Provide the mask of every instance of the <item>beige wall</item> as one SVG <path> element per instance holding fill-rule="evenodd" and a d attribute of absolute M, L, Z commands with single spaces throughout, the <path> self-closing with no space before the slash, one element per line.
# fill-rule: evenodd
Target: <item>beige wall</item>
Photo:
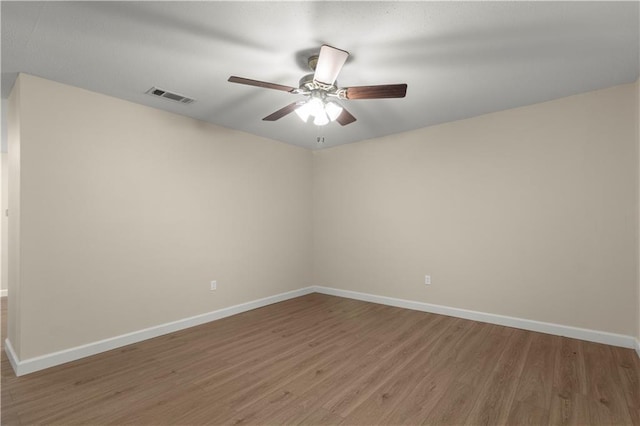
<path fill-rule="evenodd" d="M 640 79 L 635 83 L 636 90 L 635 107 L 636 129 L 636 135 L 638 158 L 638 235 L 638 277 L 637 298 L 638 302 L 637 307 L 637 333 L 636 335 L 638 340 L 637 347 L 640 351 Z"/>
<path fill-rule="evenodd" d="M 637 333 L 638 242 L 637 237 L 638 165 L 634 84 L 621 86 L 368 141 L 314 152 L 314 281 L 318 285 L 516 317 L 629 335 Z M 424 274 L 432 275 L 432 286 L 424 285 Z"/>
<path fill-rule="evenodd" d="M 8 203 L 8 182 L 7 173 L 8 169 L 7 165 L 8 159 L 8 154 L 3 151 L 0 155 L 1 160 L 0 173 L 0 290 L 7 290 L 7 284 L 8 280 L 7 271 L 7 233 L 8 219 L 5 213 Z"/>
<path fill-rule="evenodd" d="M 299 148 L 22 74 L 9 100 L 9 339 L 22 360 L 313 284 L 630 335 L 640 335 L 639 226 L 638 85 L 627 85 L 312 153 Z M 211 279 L 218 279 L 218 291 L 208 291 Z M 424 274 L 432 274 L 433 285 L 424 286 Z"/>
<path fill-rule="evenodd" d="M 20 158 L 12 163 L 21 169 L 20 242 L 20 299 L 12 305 L 18 309 L 17 328 L 10 337 L 21 360 L 311 285 L 311 153 L 307 150 L 23 74 L 12 96 L 19 99 Z M 209 281 L 218 279 L 218 291 L 209 291 Z M 17 223 L 12 209 L 9 227 Z"/>
<path fill-rule="evenodd" d="M 7 204 L 11 217 L 8 221 L 7 244 L 7 257 L 8 291 L 10 295 L 8 299 L 7 328 L 7 336 L 16 352 L 20 355 L 21 343 L 21 337 L 20 304 L 21 300 L 20 271 L 20 256 L 21 252 L 20 239 L 21 220 L 20 216 L 21 198 L 21 166 L 20 162 L 21 148 L 21 122 L 20 118 L 21 108 L 21 78 L 17 78 L 8 100 L 7 123 L 7 129 L 8 159 L 7 163 L 8 187 L 8 200 Z"/>

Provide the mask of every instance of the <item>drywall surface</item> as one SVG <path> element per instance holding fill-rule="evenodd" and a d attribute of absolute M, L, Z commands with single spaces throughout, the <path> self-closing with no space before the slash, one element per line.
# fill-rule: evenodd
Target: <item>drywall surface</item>
<path fill-rule="evenodd" d="M 637 301 L 638 299 L 637 308 L 637 332 L 636 336 L 638 340 L 637 345 L 638 354 L 640 357 L 640 78 L 635 84 L 635 91 L 636 95 L 635 100 L 636 136 L 636 147 L 638 155 L 638 162 L 637 166 L 638 170 L 638 195 L 637 193 L 638 201 L 638 208 L 637 212 L 638 216 L 638 226 L 637 230 L 638 240 L 638 260 Z"/>
<path fill-rule="evenodd" d="M 1 152 L 0 155 L 1 160 L 0 171 L 0 289 L 4 293 L 7 289 L 8 278 L 7 274 L 8 270 L 7 265 L 7 246 L 8 219 L 5 213 L 8 207 L 8 154 L 5 152 Z"/>
<path fill-rule="evenodd" d="M 628 335 L 635 335 L 637 326 L 638 244 L 638 189 L 637 118 L 634 106 L 636 86 L 630 84 L 373 140 L 314 152 L 314 283 L 318 285 Z M 430 274 L 432 285 L 425 285 L 425 275 Z"/>
<path fill-rule="evenodd" d="M 7 207 L 12 215 L 11 220 L 7 220 L 7 281 L 8 293 L 12 296 L 8 298 L 7 329 L 7 337 L 11 342 L 16 352 L 20 354 L 21 346 L 21 339 L 19 315 L 19 305 L 21 300 L 20 285 L 20 256 L 21 252 L 20 239 L 20 227 L 21 195 L 20 191 L 21 179 L 20 157 L 21 153 L 21 130 L 20 109 L 22 77 L 18 76 L 8 100 L 7 123 L 7 143 L 8 147 L 7 160 Z"/>
<path fill-rule="evenodd" d="M 308 286 L 311 280 L 311 151 L 27 75 L 20 75 L 19 87 L 21 202 L 19 333 L 19 346 L 13 345 L 22 360 Z M 210 280 L 217 280 L 217 291 L 210 291 Z"/>

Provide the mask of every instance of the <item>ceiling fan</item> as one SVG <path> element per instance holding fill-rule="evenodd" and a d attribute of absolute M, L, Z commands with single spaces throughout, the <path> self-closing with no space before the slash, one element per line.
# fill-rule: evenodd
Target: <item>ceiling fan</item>
<path fill-rule="evenodd" d="M 230 82 L 284 91 L 293 94 L 302 94 L 309 99 L 294 102 L 263 118 L 266 121 L 275 121 L 295 111 L 300 118 L 307 123 L 312 116 L 314 125 L 325 125 L 332 121 L 336 121 L 344 127 L 357 119 L 333 99 L 345 100 L 362 99 L 402 98 L 406 96 L 407 84 L 396 84 L 339 88 L 336 81 L 337 76 L 349 56 L 349 52 L 327 45 L 322 45 L 319 54 L 311 56 L 308 60 L 308 65 L 314 73 L 306 75 L 299 80 L 299 87 L 295 87 L 232 76 L 227 80 Z"/>

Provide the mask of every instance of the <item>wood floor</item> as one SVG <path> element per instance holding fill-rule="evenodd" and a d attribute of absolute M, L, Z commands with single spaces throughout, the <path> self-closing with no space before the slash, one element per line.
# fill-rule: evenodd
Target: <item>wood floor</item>
<path fill-rule="evenodd" d="M 318 294 L 312 294 L 18 378 L 14 376 L 3 350 L 2 357 L 2 425 L 37 424 L 363 424 L 415 424 L 476 425 L 515 424 L 640 425 L 640 361 L 633 350 Z M 6 319 L 6 299 L 2 302 L 2 314 Z"/>

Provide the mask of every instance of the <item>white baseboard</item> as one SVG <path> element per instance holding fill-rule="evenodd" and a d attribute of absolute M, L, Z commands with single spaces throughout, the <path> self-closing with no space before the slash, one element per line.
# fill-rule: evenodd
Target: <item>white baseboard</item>
<path fill-rule="evenodd" d="M 5 351 L 12 367 L 17 376 L 18 374 L 18 365 L 17 356 L 8 338 L 6 339 L 5 340 Z"/>
<path fill-rule="evenodd" d="M 313 287 L 308 287 L 236 305 L 207 313 L 129 333 L 44 355 L 23 360 L 19 360 L 10 341 L 5 339 L 5 350 L 16 375 L 20 376 L 117 348 L 170 333 L 206 323 L 237 314 L 314 292 Z"/>
<path fill-rule="evenodd" d="M 572 338 L 599 343 L 628 348 L 634 348 L 640 357 L 640 349 L 638 341 L 634 337 L 630 336 L 606 332 L 550 323 L 462 309 L 427 303 L 394 298 L 320 286 L 313 286 L 314 291 L 319 293 L 404 308 L 483 322 Z"/>
<path fill-rule="evenodd" d="M 20 376 L 142 341 L 230 316 L 286 300 L 306 295 L 314 292 L 409 309 L 461 318 L 572 338 L 634 349 L 640 358 L 640 341 L 630 336 L 512 317 L 462 309 L 427 303 L 319 286 L 312 286 L 240 304 L 184 319 L 71 348 L 37 357 L 19 360 L 9 339 L 5 339 L 5 351 L 16 375 Z"/>
<path fill-rule="evenodd" d="M 7 297 L 8 293 L 8 290 L 7 289 L 3 289 L 1 290 L 0 291 L 0 297 Z"/>

